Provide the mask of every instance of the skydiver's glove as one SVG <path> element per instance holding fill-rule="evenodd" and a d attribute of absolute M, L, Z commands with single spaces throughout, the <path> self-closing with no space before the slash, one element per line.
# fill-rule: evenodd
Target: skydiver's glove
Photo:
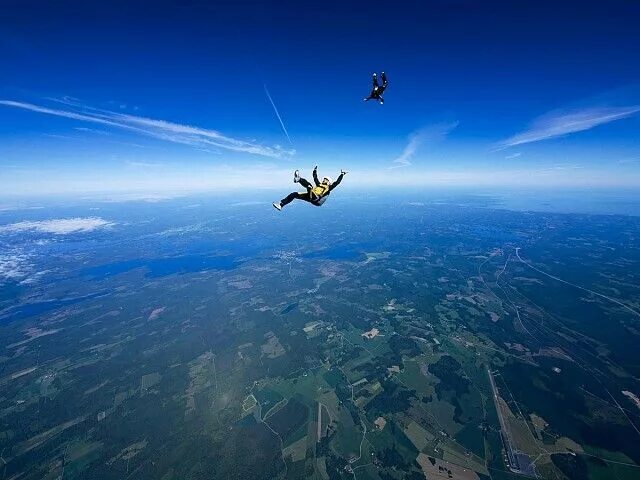
<path fill-rule="evenodd" d="M 349 172 L 348 171 L 341 170 L 341 175 L 345 175 Z"/>
<path fill-rule="evenodd" d="M 317 171 L 318 166 L 317 165 L 313 167 L 315 168 L 312 170 Z"/>

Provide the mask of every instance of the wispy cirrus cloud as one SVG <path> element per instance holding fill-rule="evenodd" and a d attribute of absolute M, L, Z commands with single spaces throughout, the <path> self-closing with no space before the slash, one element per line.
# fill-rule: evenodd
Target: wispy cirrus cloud
<path fill-rule="evenodd" d="M 216 148 L 274 158 L 283 158 L 294 154 L 295 150 L 286 150 L 279 146 L 266 146 L 250 141 L 239 140 L 225 135 L 217 131 L 188 125 L 105 110 L 96 109 L 78 104 L 74 102 L 63 102 L 68 108 L 64 110 L 35 104 L 10 100 L 0 100 L 0 105 L 101 125 L 126 130 L 165 141 L 181 144 L 200 149 Z"/>
<path fill-rule="evenodd" d="M 621 164 L 631 164 L 640 163 L 640 157 L 634 157 L 630 158 L 626 158 L 618 160 L 616 163 Z"/>
<path fill-rule="evenodd" d="M 400 156 L 393 160 L 393 165 L 388 169 L 393 169 L 405 167 L 412 165 L 411 161 L 418 149 L 425 143 L 438 141 L 444 139 L 451 131 L 457 127 L 458 122 L 433 125 L 419 129 L 411 134 L 408 142 Z"/>
<path fill-rule="evenodd" d="M 110 134 L 109 132 L 102 130 L 94 129 L 86 127 L 74 127 L 74 130 L 79 131 L 85 133 L 91 133 L 99 135 L 109 136 Z"/>
<path fill-rule="evenodd" d="M 559 110 L 548 113 L 534 120 L 528 129 L 504 140 L 497 145 L 498 149 L 503 149 L 519 145 L 541 141 L 591 129 L 604 124 L 630 117 L 640 112 L 640 105 L 617 107 L 592 107 L 569 111 L 563 111 Z"/>
<path fill-rule="evenodd" d="M 583 165 L 575 164 L 556 164 L 543 168 L 531 170 L 531 174 L 548 175 L 565 171 L 573 171 L 585 168 Z"/>
<path fill-rule="evenodd" d="M 66 140 L 72 140 L 75 138 L 65 135 L 53 134 L 45 133 L 44 136 L 51 138 Z"/>
<path fill-rule="evenodd" d="M 138 161 L 127 161 L 126 164 L 131 167 L 140 168 L 156 168 L 161 166 L 161 164 L 159 163 L 150 162 Z"/>

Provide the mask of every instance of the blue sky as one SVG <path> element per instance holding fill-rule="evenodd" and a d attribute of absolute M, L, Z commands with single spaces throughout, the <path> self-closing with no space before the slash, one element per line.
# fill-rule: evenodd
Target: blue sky
<path fill-rule="evenodd" d="M 157 192 L 287 187 L 293 169 L 320 165 L 324 174 L 350 169 L 349 185 L 580 186 L 640 186 L 640 3 L 627 1 L 573 2 L 443 0 L 412 2 L 266 2 L 183 0 L 94 2 L 12 0 L 4 3 L 0 26 L 0 183 L 5 194 L 123 191 Z M 361 102 L 369 90 L 371 71 L 387 71 L 390 81 L 385 106 Z M 272 105 L 276 106 L 290 139 L 284 131 Z"/>

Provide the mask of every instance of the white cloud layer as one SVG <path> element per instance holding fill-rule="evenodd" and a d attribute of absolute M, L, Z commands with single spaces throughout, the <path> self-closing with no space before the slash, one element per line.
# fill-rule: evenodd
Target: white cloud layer
<path fill-rule="evenodd" d="M 41 195 L 64 194 L 87 200 L 97 200 L 103 202 L 117 202 L 136 201 L 157 202 L 195 194 L 218 195 L 223 196 L 231 193 L 264 192 L 272 191 L 276 200 L 296 188 L 292 181 L 291 169 L 283 167 L 274 168 L 254 165 L 240 165 L 227 168 L 209 164 L 191 169 L 154 170 L 154 175 L 125 176 L 119 171 L 88 175 L 82 173 L 72 176 L 66 176 L 55 171 L 37 172 L 24 178 L 16 178 L 7 184 L 12 189 L 8 193 L 15 195 L 14 202 L 24 202 L 37 192 L 39 202 L 43 201 Z M 451 162 L 444 165 L 437 158 L 432 162 L 415 162 L 412 167 L 389 169 L 387 164 L 379 168 L 363 165 L 338 163 L 333 159 L 319 162 L 323 171 L 336 177 L 341 167 L 346 167 L 350 172 L 338 189 L 342 191 L 357 187 L 373 188 L 378 187 L 401 188 L 412 186 L 447 185 L 454 186 L 490 186 L 503 187 L 525 185 L 536 186 L 601 186 L 640 187 L 640 172 L 636 169 L 613 168 L 605 162 L 594 164 L 564 158 L 556 162 L 517 162 L 513 165 L 494 164 L 486 162 Z M 302 171 L 311 171 L 312 164 Z"/>
<path fill-rule="evenodd" d="M 0 254 L 0 280 L 18 281 L 23 279 L 29 275 L 33 267 L 29 262 L 29 257 L 23 253 L 13 252 L 9 252 Z"/>
<path fill-rule="evenodd" d="M 0 100 L 0 105 L 86 122 L 127 130 L 143 135 L 166 141 L 185 145 L 200 149 L 213 148 L 220 148 L 232 151 L 276 158 L 281 158 L 293 155 L 295 151 L 276 146 L 271 147 L 226 136 L 217 131 L 177 123 L 87 107 L 72 103 L 68 104 L 70 110 L 65 110 L 28 103 L 9 100 Z"/>
<path fill-rule="evenodd" d="M 11 248 L 0 253 L 0 285 L 11 282 L 21 285 L 31 285 L 36 283 L 51 270 L 43 270 L 37 271 L 34 263 L 33 255 L 25 253 L 22 248 Z"/>
<path fill-rule="evenodd" d="M 497 188 L 524 187 L 560 187 L 564 188 L 583 187 L 639 188 L 640 184 L 640 173 L 627 173 L 622 175 L 610 168 L 593 169 L 571 164 L 560 164 L 534 168 L 524 166 L 499 168 L 495 167 L 477 168 L 466 166 L 443 168 L 439 167 L 386 170 L 382 171 L 357 171 L 353 169 L 350 173 L 349 182 L 345 188 L 370 188 L 371 184 L 381 187 L 397 188 L 454 187 L 474 188 L 483 187 Z"/>
<path fill-rule="evenodd" d="M 115 224 L 98 217 L 88 217 L 84 218 L 76 217 L 77 218 L 47 220 L 43 221 L 25 221 L 8 225 L 0 226 L 0 233 L 19 233 L 33 231 L 43 233 L 49 233 L 57 235 L 64 235 L 76 233 L 84 233 L 111 226 Z"/>
<path fill-rule="evenodd" d="M 621 107 L 594 107 L 571 111 L 557 111 L 551 112 L 535 120 L 528 129 L 509 138 L 499 143 L 498 148 L 504 148 L 541 141 L 591 129 L 601 125 L 626 118 L 640 112 L 640 105 Z"/>

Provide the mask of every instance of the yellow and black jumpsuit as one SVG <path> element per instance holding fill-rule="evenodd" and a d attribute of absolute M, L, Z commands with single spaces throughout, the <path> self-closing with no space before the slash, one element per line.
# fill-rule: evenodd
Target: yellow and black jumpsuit
<path fill-rule="evenodd" d="M 315 186 L 305 179 L 300 177 L 299 183 L 308 190 L 305 192 L 293 192 L 279 202 L 282 207 L 283 207 L 296 199 L 306 201 L 316 206 L 321 206 L 334 188 L 338 186 L 344 177 L 344 174 L 340 174 L 336 181 L 330 184 L 319 181 L 316 168 L 313 171 L 313 177 L 315 184 Z"/>

